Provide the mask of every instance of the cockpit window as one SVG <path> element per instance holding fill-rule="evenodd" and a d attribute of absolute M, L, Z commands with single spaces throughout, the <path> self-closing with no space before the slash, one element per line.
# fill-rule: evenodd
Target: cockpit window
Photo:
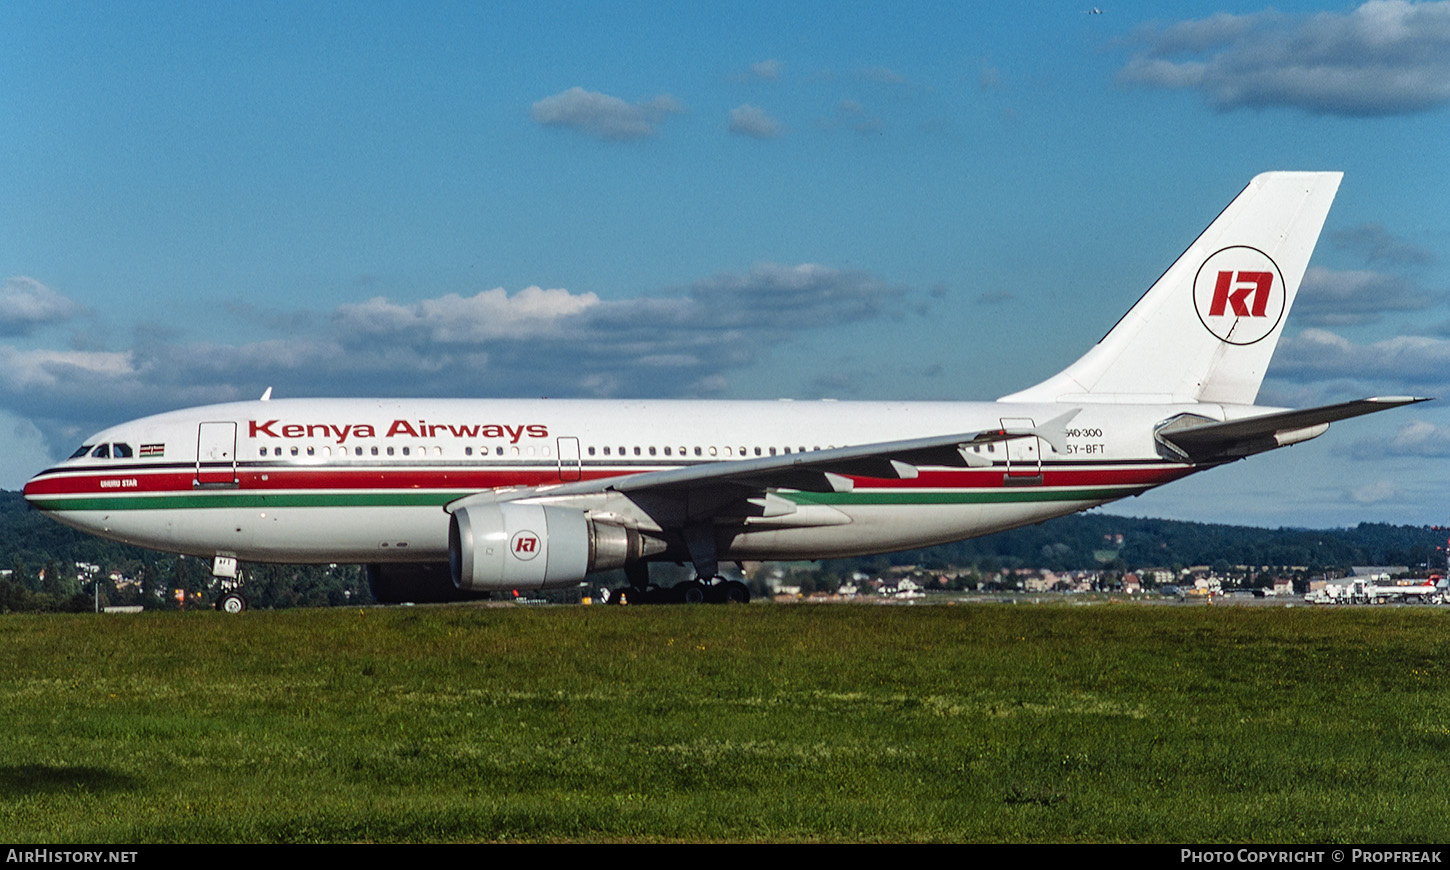
<path fill-rule="evenodd" d="M 87 455 L 91 450 L 93 445 L 85 444 L 80 447 L 68 458 L 73 459 Z"/>
<path fill-rule="evenodd" d="M 101 444 L 94 449 L 91 454 L 91 458 L 110 458 L 110 444 Z"/>
<path fill-rule="evenodd" d="M 117 442 L 112 445 L 113 458 L 133 458 L 132 448 L 128 444 Z"/>

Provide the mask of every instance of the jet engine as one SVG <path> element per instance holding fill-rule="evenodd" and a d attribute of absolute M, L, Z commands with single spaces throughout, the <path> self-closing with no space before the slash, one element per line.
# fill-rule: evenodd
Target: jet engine
<path fill-rule="evenodd" d="M 665 549 L 665 543 L 624 527 L 592 519 L 579 509 L 532 504 L 498 503 L 460 507 L 451 516 L 449 538 L 449 560 L 453 583 L 461 590 L 476 592 L 518 589 L 537 589 L 576 583 L 592 572 L 619 568 L 630 562 Z"/>

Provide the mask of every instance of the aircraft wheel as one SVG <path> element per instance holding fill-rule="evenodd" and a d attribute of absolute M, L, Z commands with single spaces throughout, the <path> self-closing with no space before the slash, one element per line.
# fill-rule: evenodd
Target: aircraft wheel
<path fill-rule="evenodd" d="M 734 604 L 748 604 L 751 598 L 749 589 L 745 584 L 737 580 L 731 580 L 724 583 L 724 602 Z"/>
<path fill-rule="evenodd" d="M 233 614 L 240 613 L 247 609 L 247 603 L 245 598 L 241 594 L 234 592 L 225 593 L 218 601 L 215 608 L 225 613 Z"/>
<path fill-rule="evenodd" d="M 697 604 L 704 603 L 706 599 L 706 587 L 701 583 L 697 581 L 693 581 L 687 583 L 681 584 L 680 593 L 680 599 L 683 603 L 690 604 Z"/>

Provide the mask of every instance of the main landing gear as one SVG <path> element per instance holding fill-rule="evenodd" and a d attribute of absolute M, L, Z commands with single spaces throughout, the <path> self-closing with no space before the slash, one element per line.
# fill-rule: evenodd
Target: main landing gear
<path fill-rule="evenodd" d="M 706 603 L 749 603 L 751 595 L 748 588 L 743 582 L 714 575 L 710 581 L 699 579 L 678 583 L 668 588 L 649 583 L 648 563 L 638 562 L 626 565 L 625 572 L 630 585 L 611 590 L 604 590 L 604 601 L 610 604 L 646 604 L 669 603 L 699 604 Z"/>
<path fill-rule="evenodd" d="M 604 590 L 606 604 L 647 604 L 678 603 L 689 604 L 732 603 L 747 604 L 751 598 L 749 588 L 741 581 L 715 577 L 709 584 L 698 579 L 664 587 L 648 584 L 642 587 L 625 586 L 612 590 Z"/>

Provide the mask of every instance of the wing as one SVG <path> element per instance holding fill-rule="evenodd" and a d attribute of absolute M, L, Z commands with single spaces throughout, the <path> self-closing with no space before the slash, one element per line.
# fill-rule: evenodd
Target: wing
<path fill-rule="evenodd" d="M 717 574 L 715 523 L 721 519 L 795 527 L 836 525 L 850 522 L 848 517 L 828 506 L 798 507 L 795 502 L 775 494 L 776 489 L 821 492 L 844 492 L 852 489 L 852 476 L 903 479 L 917 478 L 919 466 L 973 467 L 993 464 L 970 448 L 1029 435 L 1042 438 L 1060 452 L 1066 452 L 1066 424 L 1082 409 L 1076 407 L 1040 426 L 995 429 L 747 459 L 707 462 L 685 467 L 555 485 L 495 490 L 473 494 L 444 506 L 451 513 L 489 503 L 526 500 L 578 508 L 643 529 L 650 527 L 678 541 L 702 578 Z"/>
<path fill-rule="evenodd" d="M 896 479 L 915 479 L 918 466 L 975 467 L 992 463 L 969 449 L 975 446 L 1034 435 L 1043 439 L 1060 452 L 1066 452 L 1066 424 L 1082 410 L 1075 408 L 1039 426 L 999 429 L 877 443 L 758 458 L 700 463 L 685 467 L 556 485 L 484 492 L 471 495 L 444 506 L 450 512 L 470 504 L 538 497 L 583 496 L 611 492 L 628 494 L 671 493 L 719 488 L 764 492 L 775 488 L 817 492 L 844 492 L 852 490 L 851 476 Z"/>
<path fill-rule="evenodd" d="M 1331 422 L 1429 400 L 1424 398 L 1399 396 L 1370 398 L 1308 409 L 1287 411 L 1223 422 L 1191 414 L 1179 415 L 1157 427 L 1154 434 L 1158 442 L 1178 458 L 1197 463 L 1228 461 L 1312 438 L 1323 433 Z"/>

